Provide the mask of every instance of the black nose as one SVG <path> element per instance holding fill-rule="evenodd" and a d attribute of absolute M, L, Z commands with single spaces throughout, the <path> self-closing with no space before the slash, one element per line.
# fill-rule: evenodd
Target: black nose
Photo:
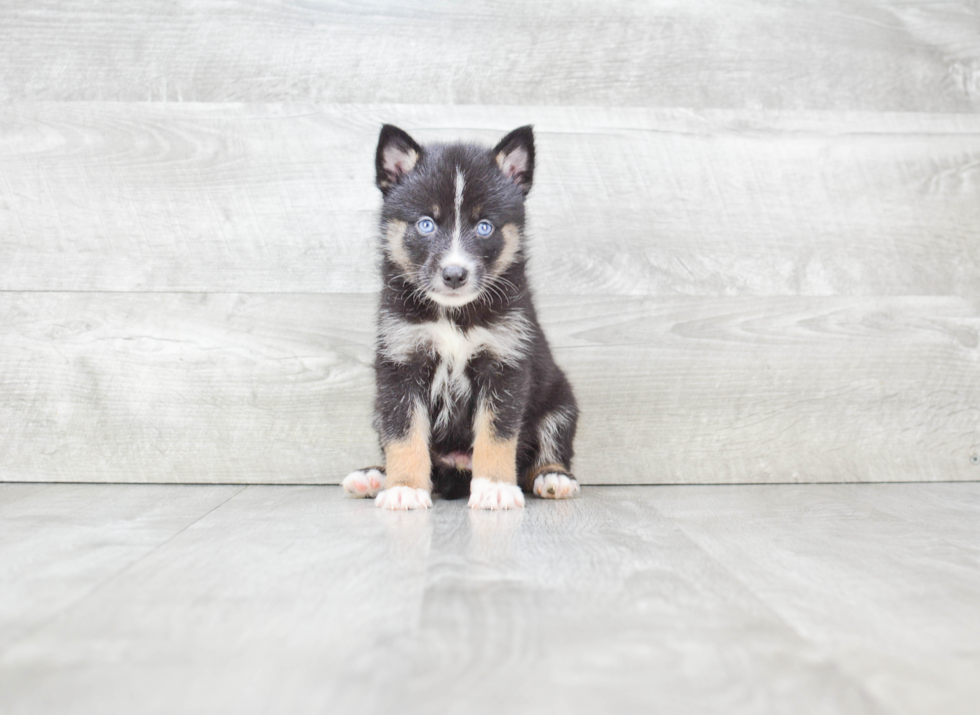
<path fill-rule="evenodd" d="M 462 285 L 466 282 L 467 274 L 467 270 L 461 266 L 455 265 L 451 265 L 444 268 L 442 272 L 443 281 L 449 286 L 454 289 Z"/>

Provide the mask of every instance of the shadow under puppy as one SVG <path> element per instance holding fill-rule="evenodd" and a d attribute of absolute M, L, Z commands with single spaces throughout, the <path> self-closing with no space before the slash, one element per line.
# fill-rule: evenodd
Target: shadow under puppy
<path fill-rule="evenodd" d="M 375 366 L 377 388 L 374 421 L 385 456 L 386 466 L 354 471 L 343 480 L 343 489 L 352 497 L 376 497 L 376 505 L 389 509 L 430 508 L 432 490 L 450 499 L 469 495 L 469 507 L 480 509 L 507 509 L 525 506 L 522 490 L 546 498 L 567 498 L 580 489 L 570 470 L 578 412 L 571 386 L 554 361 L 536 315 L 526 275 L 524 202 L 532 184 L 535 154 L 532 127 L 514 129 L 491 150 L 467 143 L 420 145 L 399 128 L 386 124 L 381 131 L 376 156 L 376 182 L 384 197 L 381 219 L 381 293 Z"/>

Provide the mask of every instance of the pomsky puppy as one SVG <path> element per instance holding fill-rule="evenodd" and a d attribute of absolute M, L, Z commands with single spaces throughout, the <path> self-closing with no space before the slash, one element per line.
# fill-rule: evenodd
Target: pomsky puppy
<path fill-rule="evenodd" d="M 380 225 L 382 279 L 375 366 L 377 391 L 374 419 L 386 465 L 354 471 L 343 480 L 343 488 L 350 497 L 375 497 L 376 506 L 388 509 L 430 508 L 433 490 L 448 499 L 469 496 L 469 507 L 477 509 L 507 509 L 524 506 L 523 491 L 554 500 L 574 496 L 580 488 L 570 471 L 578 409 L 569 381 L 556 365 L 536 315 L 526 274 L 524 201 L 531 188 L 535 162 L 534 137 L 530 125 L 509 132 L 493 150 L 467 143 L 420 145 L 402 129 L 386 124 L 381 130 L 376 155 L 376 182 L 384 197 Z"/>

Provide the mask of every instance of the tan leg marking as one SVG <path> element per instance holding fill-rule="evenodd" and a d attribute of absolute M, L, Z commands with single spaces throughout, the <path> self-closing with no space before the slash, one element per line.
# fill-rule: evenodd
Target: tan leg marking
<path fill-rule="evenodd" d="M 412 266 L 411 261 L 405 249 L 403 241 L 407 228 L 407 223 L 399 220 L 392 220 L 387 224 L 386 235 L 386 249 L 388 254 L 394 262 L 406 272 L 410 272 Z"/>
<path fill-rule="evenodd" d="M 474 479 L 482 478 L 513 485 L 517 483 L 516 467 L 517 435 L 510 439 L 502 440 L 498 438 L 493 427 L 493 412 L 482 402 L 478 408 L 474 424 L 475 435 L 472 458 Z"/>
<path fill-rule="evenodd" d="M 386 490 L 396 486 L 404 486 L 431 491 L 431 458 L 429 448 L 429 434 L 430 428 L 428 415 L 419 404 L 413 413 L 412 421 L 409 433 L 404 440 L 390 442 L 384 448 L 386 459 L 385 471 L 386 477 L 384 486 Z"/>

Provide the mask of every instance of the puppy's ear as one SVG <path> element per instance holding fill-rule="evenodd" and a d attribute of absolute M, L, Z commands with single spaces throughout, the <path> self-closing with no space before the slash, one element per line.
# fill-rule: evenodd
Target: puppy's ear
<path fill-rule="evenodd" d="M 492 155 L 503 173 L 520 187 L 526 196 L 531 189 L 534 169 L 534 139 L 532 125 L 527 125 L 514 130 L 507 134 L 492 151 Z"/>
<path fill-rule="evenodd" d="M 402 178 L 413 170 L 422 155 L 422 147 L 405 132 L 396 126 L 385 124 L 381 130 L 376 155 L 376 184 L 385 196 Z"/>

